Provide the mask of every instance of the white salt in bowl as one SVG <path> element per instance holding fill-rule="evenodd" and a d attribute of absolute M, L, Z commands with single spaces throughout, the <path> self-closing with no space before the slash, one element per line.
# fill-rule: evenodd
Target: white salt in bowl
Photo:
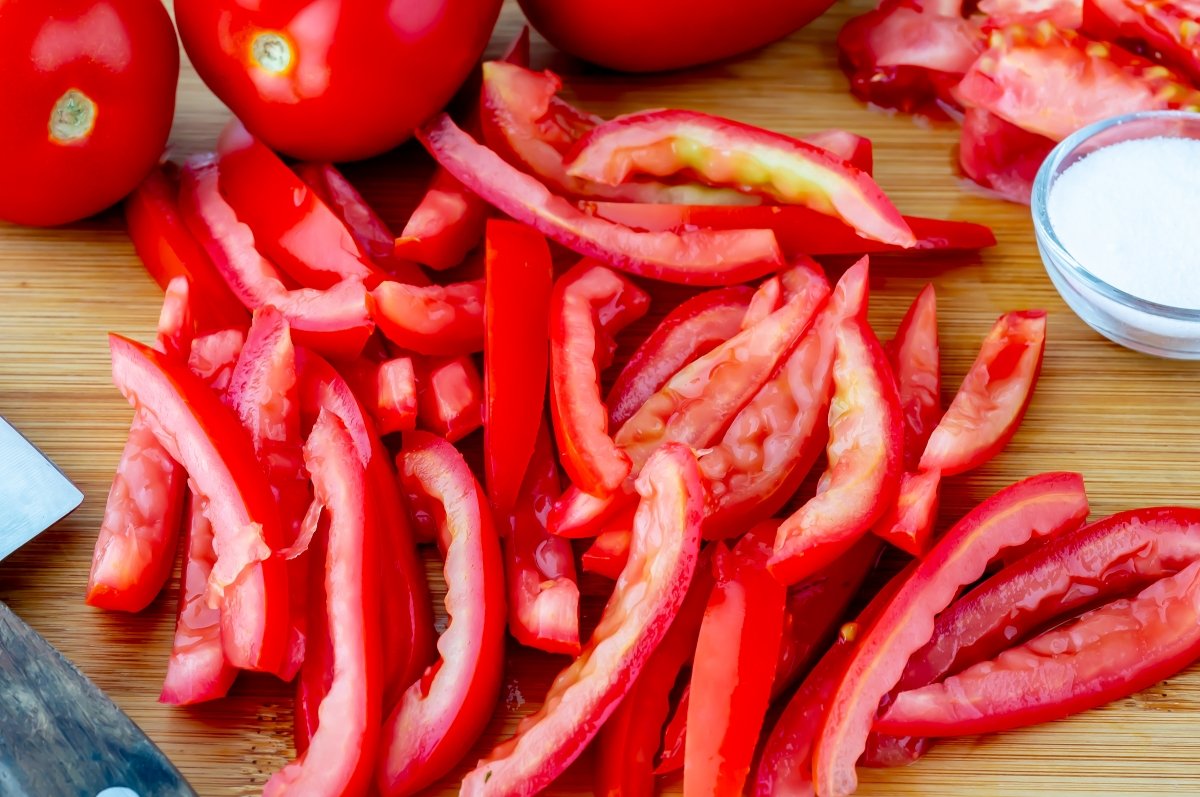
<path fill-rule="evenodd" d="M 1037 244 L 1048 274 L 1063 299 L 1082 320 L 1102 335 L 1126 347 L 1157 356 L 1180 359 L 1200 359 L 1200 309 L 1181 307 L 1142 298 L 1115 286 L 1088 269 L 1088 263 L 1076 259 L 1063 243 L 1051 222 L 1050 197 L 1055 184 L 1068 168 L 1096 151 L 1114 144 L 1135 139 L 1177 138 L 1200 139 L 1200 113 L 1162 111 L 1129 114 L 1102 121 L 1081 129 L 1058 144 L 1041 165 L 1033 187 L 1031 206 Z M 1187 234 L 1193 238 L 1200 230 L 1200 207 L 1188 207 L 1187 214 L 1194 220 L 1187 228 Z M 1145 222 L 1145 213 L 1132 215 L 1125 222 L 1132 226 Z M 1144 269 L 1145 263 L 1129 262 L 1128 269 Z M 1200 272 L 1193 277 L 1200 284 Z M 1121 191 L 1119 183 L 1112 190 Z"/>

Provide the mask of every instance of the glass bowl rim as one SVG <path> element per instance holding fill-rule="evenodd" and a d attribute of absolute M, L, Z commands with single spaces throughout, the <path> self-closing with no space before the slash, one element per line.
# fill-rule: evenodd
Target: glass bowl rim
<path fill-rule="evenodd" d="M 1090 139 L 1110 129 L 1130 122 L 1158 119 L 1178 119 L 1191 120 L 1200 124 L 1200 113 L 1185 111 L 1142 111 L 1111 117 L 1083 127 L 1057 144 L 1041 164 L 1035 178 L 1031 199 L 1032 214 L 1036 235 L 1049 252 L 1042 255 L 1046 265 L 1061 272 L 1068 272 L 1082 281 L 1091 289 L 1106 299 L 1134 310 L 1163 318 L 1200 323 L 1200 308 L 1186 308 L 1163 304 L 1140 298 L 1112 285 L 1089 271 L 1070 254 L 1056 235 L 1048 213 L 1048 202 L 1052 176 L 1060 164 Z"/>

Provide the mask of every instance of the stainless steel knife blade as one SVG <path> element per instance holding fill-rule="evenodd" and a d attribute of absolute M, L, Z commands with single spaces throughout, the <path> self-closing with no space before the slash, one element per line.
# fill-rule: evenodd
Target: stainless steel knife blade
<path fill-rule="evenodd" d="M 6 421 L 0 416 L 0 559 L 3 559 L 19 547 L 78 507 L 84 496 L 53 464 Z"/>

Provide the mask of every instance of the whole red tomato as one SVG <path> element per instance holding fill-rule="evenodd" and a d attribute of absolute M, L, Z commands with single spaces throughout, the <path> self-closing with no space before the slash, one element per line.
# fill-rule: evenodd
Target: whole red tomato
<path fill-rule="evenodd" d="M 620 71 L 645 72 L 674 69 L 717 60 L 767 44 L 809 23 L 832 5 L 832 0 L 518 0 L 533 27 L 558 48 L 585 60 Z"/>
<path fill-rule="evenodd" d="M 445 105 L 475 65 L 486 44 L 498 16 L 501 0 L 176 0 L 176 19 L 184 46 L 201 77 L 259 139 L 278 151 L 304 160 L 339 161 L 362 159 L 387 151 L 409 137 L 411 130 Z"/>
<path fill-rule="evenodd" d="M 2 0 L 0 10 L 0 220 L 47 227 L 87 217 L 119 201 L 149 173 L 163 153 L 172 122 L 179 69 L 178 45 L 168 14 L 158 0 Z"/>

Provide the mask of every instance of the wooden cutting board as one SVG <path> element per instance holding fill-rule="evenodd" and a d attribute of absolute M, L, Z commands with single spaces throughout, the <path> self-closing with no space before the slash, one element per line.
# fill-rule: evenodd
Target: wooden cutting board
<path fill-rule="evenodd" d="M 1150 503 L 1200 504 L 1200 437 L 1195 432 L 1200 400 L 1194 365 L 1154 359 L 1119 348 L 1086 328 L 1058 298 L 1038 258 L 1027 208 L 987 198 L 955 174 L 956 127 L 872 111 L 850 96 L 836 64 L 835 35 L 844 19 L 867 8 L 869 0 L 856 0 L 836 8 L 809 28 L 747 57 L 677 74 L 635 77 L 607 73 L 563 57 L 535 36 L 534 63 L 561 72 L 575 101 L 605 117 L 648 107 L 674 106 L 709 111 L 795 135 L 836 126 L 873 138 L 878 180 L 904 212 L 989 223 L 1001 243 L 980 257 L 877 262 L 873 269 L 871 317 L 882 337 L 890 336 L 906 305 L 927 280 L 938 286 L 947 402 L 995 317 L 1004 310 L 1041 307 L 1050 311 L 1050 335 L 1042 378 L 1023 427 L 1004 453 L 978 472 L 951 481 L 943 518 L 953 518 L 1006 483 L 1038 471 L 1069 469 L 1085 473 L 1096 516 Z M 57 462 L 88 495 L 81 510 L 0 565 L 0 597 L 86 672 L 147 731 L 203 795 L 257 795 L 268 776 L 292 756 L 290 689 L 266 677 L 242 677 L 227 700 L 187 710 L 156 703 L 171 638 L 177 581 L 141 616 L 109 615 L 82 604 L 94 537 L 132 412 L 110 384 L 106 331 L 113 330 L 151 341 L 161 293 L 141 269 L 115 211 L 95 219 L 60 230 L 32 230 L 0 226 L 0 411 Z M 1078 794 L 1200 794 L 1200 672 L 1192 671 L 1103 709 L 1040 728 L 945 743 L 911 768 L 862 773 L 863 795 L 976 795 L 983 797 Z M 398 230 L 429 171 L 428 159 L 411 143 L 386 157 L 346 169 Z M 535 706 L 564 661 L 513 647 L 498 714 L 476 751 L 481 754 Z M 179 156 L 212 146 L 228 113 L 185 66 L 171 147 Z M 590 792 L 590 763 L 586 755 L 548 793 L 581 794 Z M 497 52 L 522 24 L 516 5 L 506 7 L 490 51 Z M 603 605 L 604 582 L 585 580 L 585 622 L 590 628 Z M 450 795 L 475 756 L 439 787 Z"/>

